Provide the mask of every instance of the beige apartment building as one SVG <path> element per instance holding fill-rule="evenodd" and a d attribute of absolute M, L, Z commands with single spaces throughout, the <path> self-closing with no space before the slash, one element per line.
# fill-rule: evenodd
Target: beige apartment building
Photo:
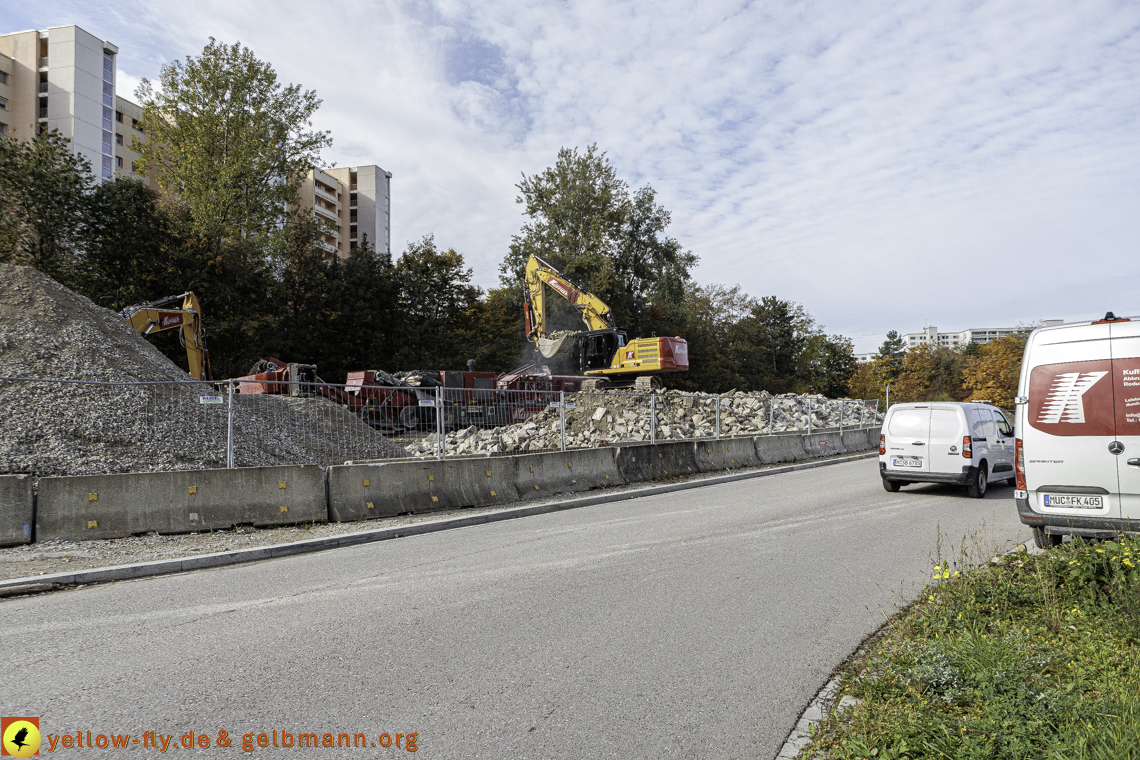
<path fill-rule="evenodd" d="M 390 173 L 375 165 L 311 170 L 300 187 L 300 207 L 304 210 L 312 208 L 314 218 L 323 225 L 325 231 L 319 245 L 328 255 L 345 259 L 367 238 L 378 252 L 390 252 Z"/>

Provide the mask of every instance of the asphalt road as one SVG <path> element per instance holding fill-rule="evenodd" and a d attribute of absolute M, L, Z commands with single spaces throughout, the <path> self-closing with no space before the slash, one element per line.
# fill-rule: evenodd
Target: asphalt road
<path fill-rule="evenodd" d="M 1001 549 L 1031 538 L 1016 516 L 1010 487 L 995 487 L 983 501 L 943 486 L 913 486 L 893 495 L 881 489 L 874 459 L 275 561 L 79 589 L 0 603 L 0 711 L 7 716 L 39 716 L 45 734 L 130 734 L 136 740 L 149 730 L 174 737 L 166 754 L 133 743 L 127 752 L 71 749 L 63 754 L 152 757 L 186 754 L 175 746 L 187 732 L 206 733 L 213 744 L 222 729 L 234 740 L 230 748 L 193 749 L 195 758 L 242 756 L 242 735 L 253 732 L 253 754 L 268 756 L 408 756 L 393 746 L 330 750 L 257 748 L 257 732 L 281 743 L 302 733 L 365 734 L 368 745 L 387 735 L 416 733 L 417 758 L 773 758 L 799 714 L 832 672 L 900 601 L 913 599 L 927 576 L 940 525 L 947 548 L 964 537 Z"/>

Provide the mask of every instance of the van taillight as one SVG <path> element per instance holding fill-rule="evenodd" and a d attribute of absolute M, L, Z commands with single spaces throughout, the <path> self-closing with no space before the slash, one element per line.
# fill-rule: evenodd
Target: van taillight
<path fill-rule="evenodd" d="M 965 458 L 972 458 L 972 444 L 970 436 L 964 436 L 962 444 L 962 456 Z"/>
<path fill-rule="evenodd" d="M 1025 472 L 1023 445 L 1022 439 L 1015 437 L 1015 466 L 1016 488 L 1023 491 L 1027 490 Z"/>
<path fill-rule="evenodd" d="M 885 455 L 886 450 L 885 447 L 885 434 L 881 434 L 880 436 L 879 455 Z"/>

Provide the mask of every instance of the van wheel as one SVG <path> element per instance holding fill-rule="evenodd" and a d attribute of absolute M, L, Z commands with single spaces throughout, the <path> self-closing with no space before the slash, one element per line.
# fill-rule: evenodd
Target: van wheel
<path fill-rule="evenodd" d="M 1061 545 L 1064 537 L 1060 534 L 1047 534 L 1044 528 L 1032 527 L 1034 542 L 1037 548 L 1044 549 Z"/>
<path fill-rule="evenodd" d="M 901 486 L 900 482 L 888 480 L 884 478 L 882 481 L 883 486 L 886 491 L 894 493 L 894 492 L 898 492 Z"/>
<path fill-rule="evenodd" d="M 987 484 L 987 465 L 985 461 L 980 462 L 973 480 L 967 487 L 970 498 L 983 498 L 986 492 Z"/>

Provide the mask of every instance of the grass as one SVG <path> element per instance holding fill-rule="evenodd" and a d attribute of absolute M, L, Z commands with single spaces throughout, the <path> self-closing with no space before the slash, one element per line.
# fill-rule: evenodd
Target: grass
<path fill-rule="evenodd" d="M 1140 540 L 1123 538 L 1116 542 L 1086 543 L 1080 539 L 1034 556 L 1020 551 L 979 564 L 978 546 L 944 559 L 940 547 L 920 599 L 897 615 L 843 668 L 836 701 L 848 694 L 860 701 L 840 712 L 833 710 L 815 730 L 814 741 L 803 757 L 900 759 L 905 758 L 1140 760 Z"/>

